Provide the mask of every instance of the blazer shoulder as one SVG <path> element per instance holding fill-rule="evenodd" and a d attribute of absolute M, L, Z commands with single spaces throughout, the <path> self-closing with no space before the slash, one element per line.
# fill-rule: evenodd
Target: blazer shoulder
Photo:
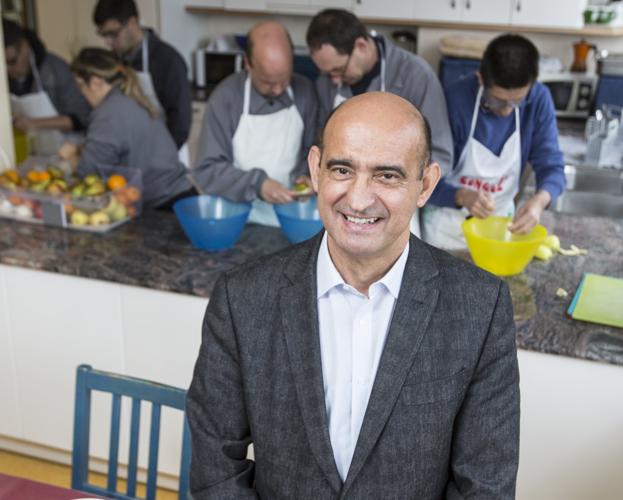
<path fill-rule="evenodd" d="M 224 273 L 229 287 L 236 289 L 240 288 L 277 289 L 280 282 L 286 278 L 286 270 L 294 264 L 304 273 L 310 273 L 314 271 L 312 264 L 314 251 L 316 247 L 316 237 L 296 245 L 291 246 L 273 253 L 255 258 Z"/>
<path fill-rule="evenodd" d="M 478 267 L 472 263 L 437 248 L 431 245 L 427 244 L 433 258 L 437 264 L 440 271 L 441 279 L 445 282 L 451 283 L 462 288 L 477 287 L 490 287 L 497 290 L 504 282 L 498 277 Z"/>

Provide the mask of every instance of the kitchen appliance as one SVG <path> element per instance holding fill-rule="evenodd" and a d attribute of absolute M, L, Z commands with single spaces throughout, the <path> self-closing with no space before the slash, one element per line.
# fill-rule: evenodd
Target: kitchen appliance
<path fill-rule="evenodd" d="M 587 42 L 583 38 L 580 41 L 573 44 L 574 54 L 574 59 L 570 69 L 571 72 L 576 72 L 585 73 L 587 70 L 587 59 L 588 55 L 591 50 L 596 51 L 596 46 Z"/>
<path fill-rule="evenodd" d="M 211 51 L 204 49 L 197 49 L 194 54 L 194 82 L 196 87 L 201 89 L 212 90 L 225 78 L 230 75 L 241 70 L 243 66 L 243 53 L 240 51 Z"/>
<path fill-rule="evenodd" d="M 538 79 L 547 86 L 551 92 L 557 117 L 568 118 L 587 118 L 590 114 L 593 100 L 597 84 L 597 79 L 596 75 L 581 73 L 562 72 L 562 73 L 541 74 Z"/>
<path fill-rule="evenodd" d="M 413 53 L 417 53 L 417 36 L 414 32 L 407 30 L 398 30 L 391 33 L 391 37 L 394 44 L 403 49 Z"/>

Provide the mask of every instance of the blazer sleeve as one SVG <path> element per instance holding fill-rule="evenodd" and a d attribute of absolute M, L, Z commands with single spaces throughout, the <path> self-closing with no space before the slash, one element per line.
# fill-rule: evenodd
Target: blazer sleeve
<path fill-rule="evenodd" d="M 202 334 L 202 342 L 192 381 L 187 395 L 186 410 L 192 437 L 192 454 L 190 476 L 191 493 L 195 500 L 258 499 L 253 487 L 254 477 L 254 462 L 246 459 L 247 448 L 252 440 L 244 402 L 242 378 L 238 358 L 238 352 L 230 309 L 226 278 L 224 274 L 216 284 L 205 315 Z"/>
<path fill-rule="evenodd" d="M 503 281 L 500 286 L 488 333 L 474 375 L 468 388 L 463 404 L 455 422 L 451 460 L 451 476 L 446 493 L 446 500 L 476 499 L 481 500 L 511 500 L 515 498 L 515 488 L 519 454 L 519 420 L 520 412 L 519 377 L 512 306 L 508 287 Z"/>

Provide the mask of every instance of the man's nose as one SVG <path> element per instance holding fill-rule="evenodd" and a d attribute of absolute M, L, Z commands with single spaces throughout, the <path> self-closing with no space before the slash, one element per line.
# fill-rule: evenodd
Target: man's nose
<path fill-rule="evenodd" d="M 348 193 L 348 202 L 351 209 L 362 214 L 373 205 L 375 201 L 375 195 L 371 181 L 366 176 L 358 176 L 351 184 Z"/>

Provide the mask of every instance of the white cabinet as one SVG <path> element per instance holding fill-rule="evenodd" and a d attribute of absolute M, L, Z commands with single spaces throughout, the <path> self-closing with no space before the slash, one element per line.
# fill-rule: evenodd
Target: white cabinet
<path fill-rule="evenodd" d="M 586 0 L 512 0 L 511 19 L 511 24 L 519 26 L 552 27 L 553 28 L 581 28 L 583 25 L 583 11 L 586 5 Z"/>
<path fill-rule="evenodd" d="M 126 374 L 186 389 L 189 387 L 201 340 L 202 322 L 208 299 L 132 287 L 122 286 L 121 293 L 126 369 Z M 174 475 L 178 474 L 181 449 L 182 415 L 180 411 L 166 410 L 162 415 L 159 455 L 159 469 Z M 150 405 L 141 410 L 141 429 L 149 429 Z M 147 461 L 147 449 L 140 450 L 139 463 Z"/>
<path fill-rule="evenodd" d="M 352 0 L 270 0 L 266 0 L 266 8 L 270 11 L 281 13 L 308 14 L 313 15 L 326 8 L 341 8 L 350 10 L 352 7 Z"/>
<path fill-rule="evenodd" d="M 414 19 L 425 21 L 452 22 L 458 22 L 480 24 L 508 24 L 510 20 L 511 0 L 440 0 L 436 2 L 432 2 L 429 0 L 414 0 Z"/>
<path fill-rule="evenodd" d="M 390 0 L 354 0 L 353 6 L 353 10 L 356 15 L 361 17 L 389 19 L 412 19 L 414 16 L 414 7 L 415 3 L 412 1 Z M 422 2 L 427 5 L 429 2 Z"/>
<path fill-rule="evenodd" d="M 262 11 L 266 10 L 266 0 L 224 0 L 225 9 L 234 10 Z"/>
<path fill-rule="evenodd" d="M 15 437 L 22 437 L 22 429 L 19 408 L 18 409 L 17 380 L 13 351 L 12 340 L 10 334 L 10 325 L 11 317 L 6 290 L 4 268 L 0 265 L 0 435 L 5 435 Z"/>
<path fill-rule="evenodd" d="M 77 365 L 88 363 L 99 369 L 123 373 L 122 321 L 118 285 L 38 271 L 3 266 L 8 308 L 10 315 L 10 336 L 12 341 L 23 438 L 29 441 L 60 449 L 71 450 L 73 421 L 75 374 Z M 92 417 L 93 426 L 107 430 L 110 418 L 96 400 Z M 99 433 L 92 441 L 92 452 L 98 456 L 104 456 L 107 449 L 107 438 Z"/>

